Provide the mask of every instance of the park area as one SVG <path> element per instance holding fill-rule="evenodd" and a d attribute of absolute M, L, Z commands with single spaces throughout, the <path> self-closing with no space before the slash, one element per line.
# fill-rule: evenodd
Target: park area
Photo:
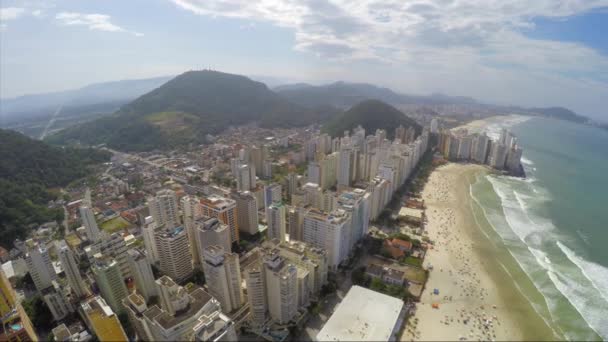
<path fill-rule="evenodd" d="M 100 228 L 105 231 L 109 233 L 112 233 L 127 229 L 131 226 L 131 224 L 123 218 L 119 216 L 101 223 Z"/>

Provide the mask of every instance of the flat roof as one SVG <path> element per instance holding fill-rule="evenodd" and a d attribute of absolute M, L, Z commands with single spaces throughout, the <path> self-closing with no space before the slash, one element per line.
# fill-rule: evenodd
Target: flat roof
<path fill-rule="evenodd" d="M 420 219 L 422 218 L 422 215 L 423 211 L 419 209 L 405 207 L 405 206 L 401 208 L 398 214 L 399 216 L 404 217 L 408 216 L 413 217 Z"/>
<path fill-rule="evenodd" d="M 316 337 L 316 341 L 387 341 L 391 339 L 391 334 L 393 334 L 404 304 L 402 300 L 358 286 L 352 286 L 351 288 L 336 310 L 321 330 Z"/>

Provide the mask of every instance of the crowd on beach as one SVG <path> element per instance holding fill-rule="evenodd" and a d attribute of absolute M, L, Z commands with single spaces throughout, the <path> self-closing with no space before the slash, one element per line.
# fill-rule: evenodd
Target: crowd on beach
<path fill-rule="evenodd" d="M 462 176 L 470 167 L 454 164 L 449 164 L 438 169 L 432 174 L 422 194 L 424 200 L 427 205 L 427 233 L 433 243 L 427 254 L 424 266 L 431 272 L 420 302 L 417 306 L 415 315 L 410 318 L 401 340 L 465 340 L 469 341 L 486 340 L 503 340 L 513 338 L 513 329 L 509 329 L 502 319 L 504 312 L 499 309 L 500 301 L 493 282 L 485 272 L 483 262 L 474 250 L 474 243 L 471 237 L 465 212 L 468 202 L 462 196 Z"/>

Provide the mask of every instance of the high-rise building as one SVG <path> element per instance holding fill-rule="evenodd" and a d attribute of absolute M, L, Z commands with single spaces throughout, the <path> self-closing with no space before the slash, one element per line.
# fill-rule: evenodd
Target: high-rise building
<path fill-rule="evenodd" d="M 250 320 L 254 327 L 260 327 L 264 325 L 267 320 L 267 311 L 268 311 L 264 269 L 261 264 L 254 264 L 246 273 L 247 295 L 250 308 L 251 317 Z"/>
<path fill-rule="evenodd" d="M 506 162 L 506 167 L 509 171 L 514 172 L 519 172 L 521 167 L 521 159 L 523 151 L 522 149 L 516 146 L 515 146 L 509 150 L 507 155 Z"/>
<path fill-rule="evenodd" d="M 237 191 L 248 191 L 256 187 L 256 174 L 255 167 L 251 164 L 241 164 L 237 169 L 236 177 L 237 185 Z"/>
<path fill-rule="evenodd" d="M 100 237 L 100 231 L 96 222 L 94 213 L 91 208 L 85 206 L 79 207 L 82 222 L 85 228 L 86 233 L 88 240 L 94 243 L 95 242 L 99 241 Z"/>
<path fill-rule="evenodd" d="M 430 124 L 430 133 L 437 134 L 435 133 L 439 133 L 439 123 L 437 118 L 432 118 Z"/>
<path fill-rule="evenodd" d="M 197 244 L 195 226 L 195 221 L 202 217 L 202 208 L 200 204 L 200 199 L 195 196 L 184 196 L 181 200 L 183 214 L 184 226 L 186 230 L 188 237 L 190 246 L 191 254 L 193 258 L 193 264 L 195 268 L 200 267 L 200 263 Z"/>
<path fill-rule="evenodd" d="M 217 312 L 211 315 L 206 315 L 199 317 L 197 325 L 193 328 L 194 332 L 193 341 L 200 342 L 222 342 L 237 341 L 238 337 L 235 328 L 235 323 L 227 316 L 220 312 Z"/>
<path fill-rule="evenodd" d="M 99 341 L 129 341 L 117 316 L 113 310 L 102 297 L 96 296 L 87 300 L 81 304 L 81 311 L 89 328 L 97 337 Z"/>
<path fill-rule="evenodd" d="M 212 296 L 201 288 L 196 286 L 183 287 L 178 285 L 169 277 L 164 276 L 156 280 L 160 299 L 160 306 L 156 305 L 148 307 L 142 297 L 136 294 L 129 295 L 123 302 L 130 320 L 138 333 L 140 339 L 151 341 L 192 341 L 196 339 L 196 334 L 200 332 L 200 323 L 212 320 L 217 323 L 220 329 L 219 322 L 215 318 L 221 314 L 220 303 Z M 229 321 L 225 322 L 230 325 Z"/>
<path fill-rule="evenodd" d="M 237 220 L 240 231 L 251 235 L 258 233 L 258 205 L 256 196 L 252 193 L 248 191 L 243 192 L 235 192 L 231 193 L 231 197 L 236 203 L 238 218 Z"/>
<path fill-rule="evenodd" d="M 65 241 L 63 240 L 57 244 L 57 253 L 63 269 L 70 287 L 74 293 L 78 298 L 82 298 L 88 295 L 89 292 L 81 276 L 79 267 L 76 261 L 74 254 Z"/>
<path fill-rule="evenodd" d="M 274 183 L 264 186 L 264 207 L 267 208 L 273 203 L 281 203 L 282 201 L 282 189 L 281 185 L 276 183 Z"/>
<path fill-rule="evenodd" d="M 221 304 L 222 312 L 229 313 L 241 307 L 244 303 L 244 298 L 243 291 L 241 287 L 241 275 L 238 255 L 233 253 L 226 253 L 222 247 L 215 245 L 204 248 L 204 258 L 203 267 L 205 278 L 209 291 Z"/>
<path fill-rule="evenodd" d="M 173 228 L 180 225 L 178 203 L 176 194 L 173 190 L 165 189 L 157 192 L 156 196 L 149 199 L 148 202 L 150 213 L 158 227 L 163 226 L 166 228 Z"/>
<path fill-rule="evenodd" d="M 116 232 L 108 235 L 108 234 L 104 232 L 100 240 L 95 243 L 85 247 L 85 252 L 91 264 L 97 253 L 114 258 L 117 262 L 123 278 L 129 278 L 132 276 L 128 261 L 127 251 L 128 247 L 122 235 Z"/>
<path fill-rule="evenodd" d="M 471 151 L 471 159 L 478 163 L 485 164 L 487 159 L 489 143 L 489 138 L 484 134 L 479 134 L 474 136 Z"/>
<path fill-rule="evenodd" d="M 201 198 L 202 211 L 203 217 L 214 217 L 223 223 L 229 226 L 230 230 L 231 242 L 234 243 L 239 241 L 239 234 L 238 215 L 236 203 L 233 199 L 222 197 L 215 195 Z"/>
<path fill-rule="evenodd" d="M 198 257 L 203 264 L 204 258 L 204 250 L 209 246 L 215 245 L 223 248 L 225 252 L 230 252 L 232 244 L 230 236 L 230 230 L 228 226 L 217 219 L 218 218 L 203 218 L 196 221 L 195 227 L 198 250 L 197 249 Z"/>
<path fill-rule="evenodd" d="M 2 270 L 0 270 L 0 315 L 1 319 L 0 330 L 0 341 L 38 341 L 38 337 L 27 314 L 17 299 L 15 292 L 6 276 Z"/>
<path fill-rule="evenodd" d="M 350 245 L 349 249 L 352 249 L 355 244 L 367 234 L 370 218 L 370 194 L 363 190 L 359 189 L 355 189 L 349 192 L 344 192 L 339 196 L 337 200 L 339 208 L 340 208 L 350 214 L 351 220 L 351 235 L 348 240 Z"/>
<path fill-rule="evenodd" d="M 298 241 L 302 241 L 302 235 L 304 214 L 308 210 L 304 208 L 296 206 L 290 206 L 286 208 L 286 229 L 288 232 L 290 241 L 296 240 Z"/>
<path fill-rule="evenodd" d="M 45 289 L 41 291 L 41 295 L 43 300 L 47 306 L 53 317 L 54 321 L 59 321 L 65 318 L 70 314 L 74 312 L 74 308 L 71 303 L 69 296 L 68 289 L 59 285 L 56 281 L 53 281 L 53 286 Z"/>
<path fill-rule="evenodd" d="M 121 273 L 117 262 L 113 258 L 96 253 L 94 261 L 90 267 L 102 296 L 115 313 L 122 313 L 124 309 L 121 304 L 122 299 L 128 295 L 128 291 Z"/>
<path fill-rule="evenodd" d="M 310 283 L 304 288 L 308 288 L 308 293 L 302 293 L 298 289 L 298 297 L 302 299 L 299 306 L 307 306 L 306 298 L 313 297 L 318 297 L 322 286 L 326 284 L 328 279 L 328 267 L 327 254 L 324 249 L 316 248 L 306 243 L 298 241 L 280 242 L 277 240 L 267 240 L 261 245 L 265 252 L 276 250 L 284 259 L 309 273 L 308 282 Z"/>
<path fill-rule="evenodd" d="M 189 241 L 186 233 L 184 227 L 177 227 L 158 230 L 156 236 L 157 249 L 159 254 L 159 264 L 161 272 L 178 282 L 183 281 L 192 276 L 193 272 L 192 257 L 190 253 Z"/>
<path fill-rule="evenodd" d="M 26 254 L 25 259 L 30 274 L 38 291 L 41 291 L 52 286 L 52 281 L 57 279 L 56 273 L 52 265 L 50 257 L 46 246 L 33 243 L 30 239 L 26 243 L 30 245 Z"/>
<path fill-rule="evenodd" d="M 146 254 L 146 256 L 152 265 L 159 261 L 157 246 L 155 238 L 156 232 L 158 228 L 151 215 L 144 218 L 144 223 L 141 228 Z"/>
<path fill-rule="evenodd" d="M 320 185 L 321 185 L 322 172 L 322 168 L 320 163 L 318 162 L 310 162 L 307 168 L 308 182 L 313 183 Z"/>
<path fill-rule="evenodd" d="M 297 191 L 298 187 L 298 176 L 297 174 L 293 172 L 289 172 L 287 176 L 287 182 L 288 184 L 287 191 L 289 198 Z"/>
<path fill-rule="evenodd" d="M 490 166 L 499 170 L 504 169 L 508 153 L 508 149 L 506 145 L 498 143 L 492 143 L 491 146 L 490 154 L 488 162 Z"/>
<path fill-rule="evenodd" d="M 265 281 L 268 305 L 268 312 L 272 320 L 280 324 L 285 324 L 295 317 L 298 309 L 297 294 L 297 269 L 295 265 L 285 262 L 278 252 L 273 252 L 265 256 L 264 260 L 265 276 Z"/>
<path fill-rule="evenodd" d="M 319 186 L 324 190 L 329 189 L 336 185 L 337 178 L 338 160 L 339 152 L 335 152 L 328 155 L 320 161 L 321 167 L 322 172 L 321 173 Z"/>
<path fill-rule="evenodd" d="M 284 204 L 274 202 L 269 205 L 266 210 L 266 219 L 268 227 L 267 230 L 267 237 L 270 239 L 278 239 L 281 241 L 286 241 L 286 212 Z"/>
<path fill-rule="evenodd" d="M 350 186 L 352 180 L 351 175 L 352 171 L 351 169 L 353 165 L 352 161 L 354 153 L 353 153 L 352 149 L 343 148 L 339 153 L 338 165 L 337 172 L 337 182 L 338 186 L 346 187 Z"/>
<path fill-rule="evenodd" d="M 157 290 L 154 281 L 154 277 L 152 269 L 148 259 L 146 257 L 141 251 L 134 249 L 130 249 L 127 254 L 131 271 L 137 290 L 147 302 L 152 297 L 157 295 Z"/>
<path fill-rule="evenodd" d="M 336 210 L 329 214 L 313 209 L 308 212 L 304 217 L 303 228 L 303 241 L 315 247 L 326 249 L 328 256 L 328 265 L 329 269 L 334 270 L 346 259 L 350 251 L 349 247 L 351 223 L 350 215 L 343 210 Z"/>

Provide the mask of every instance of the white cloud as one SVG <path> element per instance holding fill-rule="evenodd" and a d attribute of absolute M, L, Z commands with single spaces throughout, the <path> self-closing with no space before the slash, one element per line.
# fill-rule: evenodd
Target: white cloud
<path fill-rule="evenodd" d="M 115 24 L 110 21 L 111 17 L 109 15 L 99 14 L 86 14 L 74 12 L 60 12 L 55 17 L 62 25 L 71 26 L 84 26 L 92 30 L 111 32 L 123 32 L 132 34 L 139 37 L 144 35 L 141 33 L 127 30 L 124 28 Z"/>
<path fill-rule="evenodd" d="M 418 74 L 430 88 L 443 89 L 446 75 L 455 82 L 466 80 L 473 95 L 487 91 L 485 82 L 496 81 L 497 77 L 507 77 L 516 98 L 529 99 L 530 94 L 519 91 L 550 77 L 559 77 L 565 89 L 588 89 L 580 75 L 589 74 L 608 94 L 608 58 L 585 45 L 569 42 L 533 39 L 526 37 L 524 30 L 533 30 L 535 18 L 564 19 L 608 6 L 608 0 L 417 0 L 410 1 L 394 0 L 169 0 L 179 7 L 199 15 L 218 17 L 225 17 L 268 22 L 277 26 L 295 30 L 295 49 L 333 60 L 375 61 L 401 71 L 405 75 Z M 452 85 L 455 90 L 464 89 L 459 85 Z M 401 82 L 408 85 L 408 78 Z"/>
<path fill-rule="evenodd" d="M 14 20 L 25 14 L 25 8 L 11 7 L 8 7 L 4 8 L 0 8 L 0 22 L 2 22 L 6 26 L 5 22 L 10 20 Z"/>

